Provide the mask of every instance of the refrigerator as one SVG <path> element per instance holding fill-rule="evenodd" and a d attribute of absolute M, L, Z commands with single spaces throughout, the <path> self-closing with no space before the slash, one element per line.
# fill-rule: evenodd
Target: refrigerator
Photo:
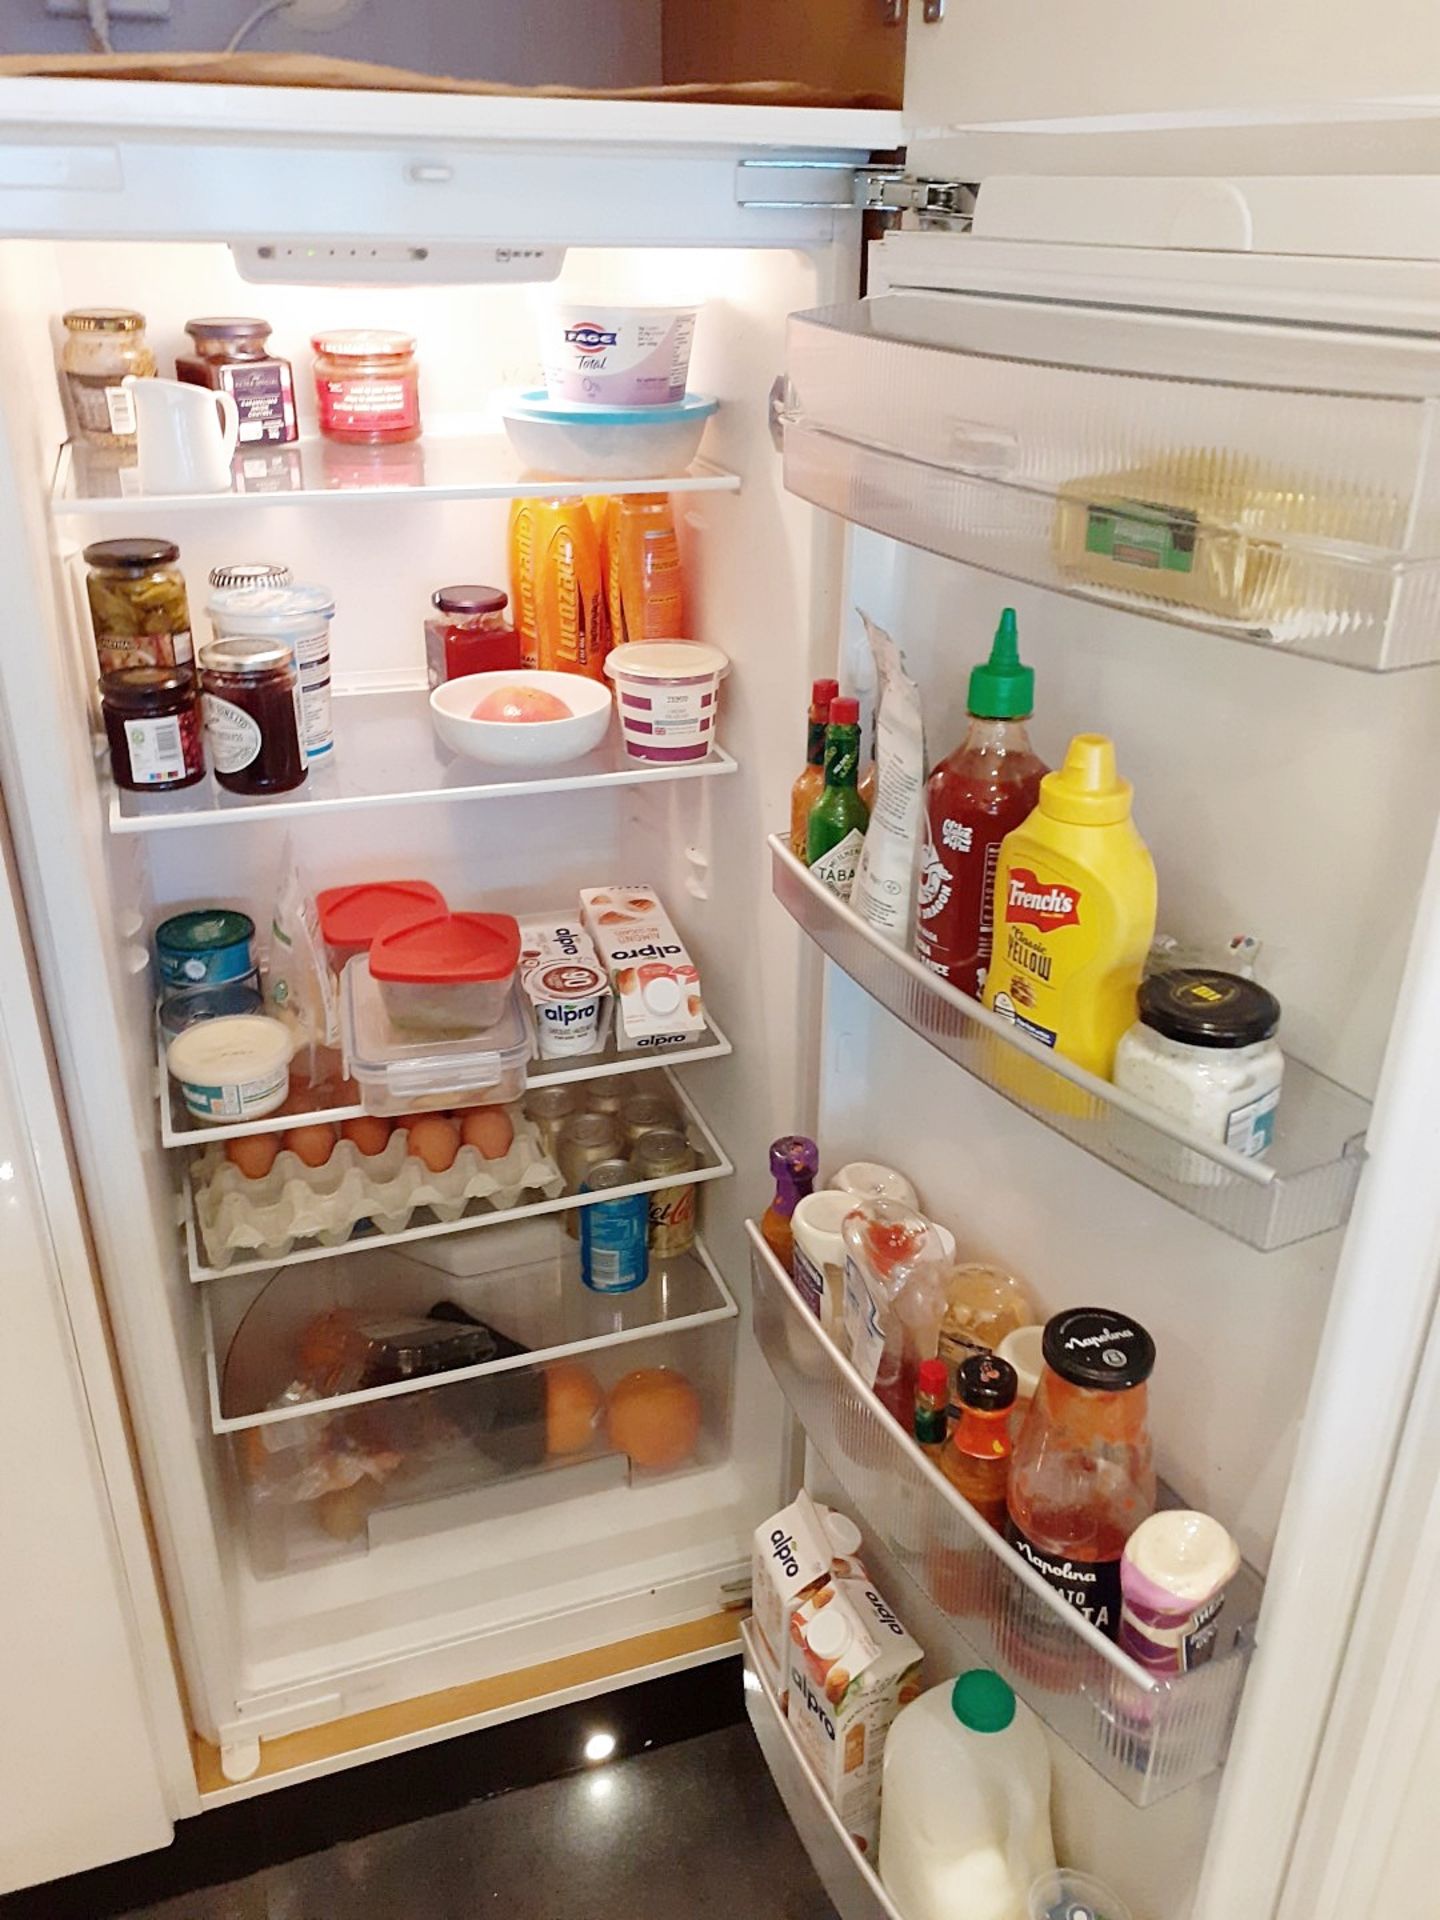
<path fill-rule="evenodd" d="M 738 1650 L 754 1528 L 803 1485 L 855 1514 L 873 1573 L 941 1676 L 995 1663 L 1048 1727 L 1061 1859 L 1104 1876 L 1141 1920 L 1280 1920 L 1324 1910 L 1340 1885 L 1366 1888 L 1424 1741 L 1406 1678 L 1424 1672 L 1427 1402 L 1439 1210 L 1430 1072 L 1440 1018 L 1440 870 L 1435 866 L 1437 276 L 1425 25 L 1383 15 L 1360 47 L 1337 6 L 1136 23 L 1127 9 L 1006 8 L 912 8 L 904 113 L 8 79 L 0 83 L 2 549 L 11 629 L 0 653 L 5 801 L 195 1747 L 200 1809 Z M 311 888 L 418 874 L 458 904 L 571 914 L 582 886 L 653 887 L 702 971 L 708 1029 L 662 1065 L 695 1144 L 703 1252 L 635 1304 L 573 1316 L 557 1197 L 408 1225 L 344 1251 L 306 1240 L 280 1259 L 207 1244 L 189 1175 L 206 1142 L 173 1103 L 155 1050 L 151 935 L 166 914 L 202 904 L 241 908 L 263 929 L 289 860 Z M 1007 604 L 1037 678 L 1036 747 L 1054 765 L 1075 731 L 1110 734 L 1160 875 L 1160 928 L 1189 951 L 1250 939 L 1282 1008 L 1287 1071 L 1274 1153 L 1262 1164 L 1179 1137 L 1141 1106 L 1031 1049 L 824 893 L 782 846 L 812 678 L 831 672 L 874 704 L 858 609 L 891 630 L 920 689 L 932 760 L 961 737 L 966 679 Z M 763 1249 L 769 1142 L 795 1130 L 817 1138 L 825 1173 L 858 1158 L 903 1168 L 965 1253 L 1020 1273 L 1045 1311 L 1089 1300 L 1138 1317 L 1157 1341 L 1151 1420 L 1163 1482 L 1230 1529 L 1244 1554 L 1213 1661 L 1163 1687 L 1052 1601 L 898 1435 Z M 504 448 L 497 395 L 535 382 L 537 309 L 555 292 L 604 303 L 700 305 L 690 386 L 720 400 L 695 467 L 633 483 L 675 499 L 695 634 L 728 653 L 718 753 L 683 777 L 640 777 L 619 758 L 517 783 L 448 759 L 429 734 L 421 628 L 435 587 L 505 577 L 508 501 L 534 492 Z M 580 1366 L 607 1393 L 634 1368 L 680 1370 L 699 1408 L 686 1458 L 639 1468 L 608 1448 L 440 1478 L 324 1533 L 250 1499 L 248 1473 L 304 1424 L 274 1411 L 275 1353 L 316 1312 L 378 1298 L 411 1311 L 432 1292 L 515 1316 L 540 1364 Z M 201 789 L 137 801 L 112 789 L 95 727 L 81 548 L 126 533 L 174 540 L 195 602 L 213 565 L 264 560 L 334 588 L 335 758 L 294 795 L 247 806 Z M 301 446 L 241 455 L 229 494 L 153 496 L 69 446 L 55 371 L 61 312 L 104 303 L 141 309 L 164 372 L 194 314 L 263 312 L 296 372 Z M 400 327 L 419 341 L 424 437 L 369 461 L 315 438 L 309 338 L 328 326 Z M 759 1673 L 747 1669 L 750 1716 L 791 1816 L 844 1920 L 894 1911 L 813 1786 Z M 1190 556 L 1186 589 L 1096 560 L 1086 536 L 1097 509 L 1136 497 Z M 1203 502 L 1154 507 L 1155 476 Z M 455 1386 L 409 1396 L 429 1418 Z"/>

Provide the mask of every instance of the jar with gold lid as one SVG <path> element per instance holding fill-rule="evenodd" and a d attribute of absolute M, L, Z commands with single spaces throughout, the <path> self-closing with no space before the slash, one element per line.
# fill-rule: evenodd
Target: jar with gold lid
<path fill-rule="evenodd" d="M 76 435 L 89 446 L 112 449 L 133 448 L 137 442 L 133 396 L 122 384 L 126 376 L 155 377 L 156 360 L 146 340 L 144 314 L 129 309 L 91 308 L 66 311 L 62 319 L 67 333 L 60 361 Z"/>

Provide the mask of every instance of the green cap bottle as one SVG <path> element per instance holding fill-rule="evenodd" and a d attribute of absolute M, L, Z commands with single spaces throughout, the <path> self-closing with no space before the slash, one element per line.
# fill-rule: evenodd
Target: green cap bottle
<path fill-rule="evenodd" d="M 972 670 L 969 681 L 968 710 L 976 718 L 1021 719 L 1029 717 L 1034 709 L 1034 671 L 1020 663 L 1018 651 L 1016 610 L 1007 606 L 1003 611 L 995 633 L 989 660 Z"/>

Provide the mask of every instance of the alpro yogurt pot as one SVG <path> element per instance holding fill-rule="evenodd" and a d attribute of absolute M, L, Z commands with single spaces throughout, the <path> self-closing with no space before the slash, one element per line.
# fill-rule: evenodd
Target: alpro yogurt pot
<path fill-rule="evenodd" d="M 550 398 L 606 406 L 651 406 L 676 404 L 684 399 L 697 309 L 693 307 L 643 307 L 564 303 L 552 307 L 543 332 L 543 361 Z"/>
<path fill-rule="evenodd" d="M 542 960 L 525 975 L 524 986 L 534 1008 L 540 1056 L 544 1059 L 587 1054 L 600 1048 L 604 1037 L 602 1016 L 610 988 L 604 972 L 586 961 L 551 958 Z"/>

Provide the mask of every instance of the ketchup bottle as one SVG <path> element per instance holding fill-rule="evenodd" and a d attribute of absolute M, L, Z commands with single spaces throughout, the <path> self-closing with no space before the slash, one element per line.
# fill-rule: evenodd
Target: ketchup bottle
<path fill-rule="evenodd" d="M 925 843 L 917 904 L 916 953 L 926 966 L 976 999 L 983 989 L 993 944 L 993 889 L 1001 842 L 1032 813 L 1037 802 L 1040 781 L 1049 769 L 1032 751 L 1025 723 L 1034 709 L 1034 672 L 1019 661 L 1015 611 L 1006 607 L 997 627 L 989 660 L 971 671 L 967 704 L 971 722 L 961 746 L 934 768 L 925 791 Z"/>

